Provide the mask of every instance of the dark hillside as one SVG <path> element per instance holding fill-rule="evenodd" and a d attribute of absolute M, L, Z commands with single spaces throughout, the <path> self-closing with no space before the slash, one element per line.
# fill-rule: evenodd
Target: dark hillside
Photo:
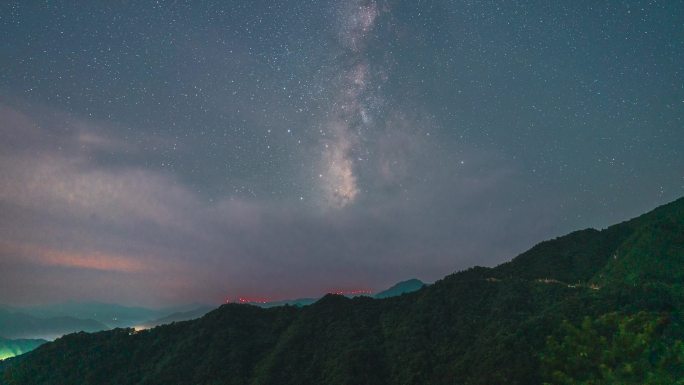
<path fill-rule="evenodd" d="M 177 323 L 139 332 L 123 329 L 92 334 L 74 334 L 45 345 L 19 359 L 6 362 L 3 376 L 5 384 L 188 384 L 440 384 L 539 384 L 564 378 L 566 384 L 582 383 L 586 378 L 573 379 L 574 372 L 600 383 L 646 384 L 649 372 L 668 383 L 667 374 L 682 370 L 677 348 L 684 339 L 681 317 L 682 233 L 684 199 L 680 199 L 648 214 L 601 231 L 583 230 L 540 244 L 507 263 L 494 268 L 475 267 L 452 275 L 414 292 L 386 299 L 356 298 L 328 295 L 309 307 L 299 308 L 287 306 L 264 309 L 248 305 L 225 305 L 197 320 Z M 605 344 L 595 354 L 599 363 L 607 357 L 622 357 L 614 364 L 627 369 L 623 372 L 603 372 L 600 366 L 585 373 L 570 364 L 568 357 L 602 334 Z M 622 354 L 621 341 L 632 344 L 635 354 Z M 642 367 L 641 374 L 628 371 L 630 367 Z M 612 340 L 618 329 L 623 340 Z"/>

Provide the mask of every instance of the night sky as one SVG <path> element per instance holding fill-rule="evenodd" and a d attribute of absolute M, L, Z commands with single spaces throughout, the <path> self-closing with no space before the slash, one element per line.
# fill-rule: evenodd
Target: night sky
<path fill-rule="evenodd" d="M 219 301 L 240 295 L 277 299 L 319 295 L 332 290 L 377 290 L 413 276 L 429 282 L 473 265 L 493 266 L 543 240 L 586 227 L 601 228 L 637 215 L 684 195 L 684 3 L 679 1 L 427 1 L 337 0 L 333 1 L 80 1 L 4 1 L 0 7 L 0 303 L 28 304 L 73 300 L 95 300 L 148 305 Z"/>

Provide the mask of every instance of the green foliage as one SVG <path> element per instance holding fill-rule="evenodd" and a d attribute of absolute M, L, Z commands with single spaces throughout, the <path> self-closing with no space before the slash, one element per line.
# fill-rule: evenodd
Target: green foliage
<path fill-rule="evenodd" d="M 553 279 L 566 283 L 587 282 L 603 267 L 610 258 L 619 244 L 632 232 L 632 228 L 627 224 L 619 224 L 603 231 L 588 229 L 574 232 L 565 236 L 541 243 L 507 263 L 500 265 L 496 270 L 496 277 L 503 278 L 512 276 L 521 278 L 534 279 L 546 278 Z"/>
<path fill-rule="evenodd" d="M 563 322 L 558 337 L 550 336 L 547 341 L 546 350 L 542 355 L 542 370 L 548 384 L 563 385 L 589 385 L 618 384 L 627 385 L 634 384 L 667 385 L 684 384 L 684 343 L 680 340 L 667 340 L 662 333 L 669 323 L 668 316 L 642 312 L 627 316 L 613 312 L 597 318 L 585 317 L 579 325 Z"/>
<path fill-rule="evenodd" d="M 633 221 L 637 228 L 614 252 L 612 257 L 595 279 L 599 284 L 606 285 L 610 284 L 617 285 L 642 286 L 653 283 L 670 285 L 676 287 L 675 293 L 681 298 L 682 288 L 681 284 L 684 280 L 684 238 L 684 205 L 681 200 L 671 203 Z"/>

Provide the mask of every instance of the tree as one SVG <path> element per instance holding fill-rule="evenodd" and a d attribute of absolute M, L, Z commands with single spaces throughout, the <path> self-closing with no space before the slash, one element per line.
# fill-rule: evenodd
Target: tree
<path fill-rule="evenodd" d="M 684 384 L 684 344 L 681 340 L 666 338 L 664 331 L 670 324 L 670 316 L 650 313 L 644 311 L 631 315 L 624 315 L 615 312 L 606 314 L 596 319 L 585 317 L 581 323 L 576 326 L 566 321 L 562 324 L 560 335 L 547 337 L 546 351 L 541 356 L 543 376 L 546 380 L 545 384 L 562 385 L 601 385 L 616 384 L 629 385 L 633 384 L 666 385 Z"/>

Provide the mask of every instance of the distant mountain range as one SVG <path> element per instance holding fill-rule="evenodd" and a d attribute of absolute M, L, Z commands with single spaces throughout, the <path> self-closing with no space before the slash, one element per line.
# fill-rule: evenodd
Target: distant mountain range
<path fill-rule="evenodd" d="M 269 308 L 288 305 L 291 306 L 299 307 L 311 305 L 320 299 L 320 297 L 316 298 L 308 298 L 288 299 L 263 303 L 253 302 L 247 302 L 249 304 L 263 308 Z"/>
<path fill-rule="evenodd" d="M 156 326 L 199 318 L 216 307 L 207 305 L 191 304 L 159 309 L 154 309 L 99 302 L 71 302 L 25 307 L 13 307 L 5 305 L 0 305 L 0 337 L 11 338 L 46 339 L 51 340 L 67 334 L 81 331 L 92 332 L 112 329 L 119 327 L 151 328 Z M 416 290 L 424 284 L 415 278 L 397 284 L 387 290 L 377 294 L 382 298 Z M 319 298 L 302 298 L 290 300 L 285 300 L 253 304 L 265 308 L 287 305 L 300 307 L 315 303 Z"/>
<path fill-rule="evenodd" d="M 17 307 L 5 305 L 0 305 L 0 353 L 3 359 L 27 352 L 47 341 L 52 340 L 67 334 L 79 332 L 93 332 L 107 330 L 119 327 L 132 327 L 142 325 L 150 327 L 168 323 L 198 318 L 214 308 L 206 305 L 185 305 L 160 309 L 151 309 L 140 307 L 132 307 L 113 304 L 94 302 L 68 302 L 64 303 L 25 307 Z"/>
<path fill-rule="evenodd" d="M 122 327 L 129 327 L 167 316 L 174 313 L 191 311 L 201 307 L 206 307 L 209 305 L 192 304 L 156 309 L 133 306 L 126 306 L 112 303 L 92 302 L 76 302 L 70 301 L 68 302 L 28 307 L 20 308 L 17 310 L 36 317 L 46 318 L 67 316 L 84 319 L 93 319 L 111 328 Z"/>
<path fill-rule="evenodd" d="M 196 319 L 201 317 L 210 311 L 217 307 L 205 306 L 201 306 L 197 308 L 189 311 L 176 312 L 164 317 L 157 319 L 144 322 L 137 325 L 136 326 L 137 329 L 146 329 L 161 325 L 190 320 Z"/>
<path fill-rule="evenodd" d="M 61 316 L 46 318 L 41 318 L 30 315 L 5 308 L 0 308 L 0 337 L 12 339 L 38 338 L 47 339 L 53 339 L 66 334 L 81 331 L 92 332 L 110 329 L 107 326 L 95 320 L 89 319 L 82 319 L 66 316 Z"/>
<path fill-rule="evenodd" d="M 21 356 L 0 362 L 0 378 L 8 385 L 37 384 L 268 384 L 293 385 L 358 384 L 379 385 L 402 384 L 530 384 L 680 384 L 684 371 L 684 198 L 639 217 L 601 230 L 585 229 L 539 244 L 508 262 L 493 268 L 475 267 L 459 272 L 411 293 L 384 299 L 327 295 L 308 307 L 282 306 L 265 309 L 250 305 L 226 304 L 193 321 L 175 323 L 143 331 L 120 329 L 90 334 L 82 333 L 68 335 Z"/>
<path fill-rule="evenodd" d="M 418 290 L 427 284 L 415 278 L 400 282 L 385 290 L 373 295 L 359 294 L 345 295 L 346 297 L 351 298 L 359 296 L 370 296 L 373 298 L 387 298 L 401 295 L 406 293 L 410 293 Z M 245 302 L 249 304 L 264 308 L 269 308 L 287 305 L 298 307 L 307 306 L 313 304 L 323 297 L 318 297 L 316 298 L 307 298 L 289 299 L 267 302 Z"/>
<path fill-rule="evenodd" d="M 188 311 L 177 312 L 161 318 L 137 324 L 137 329 L 145 328 L 145 329 L 157 326 L 171 323 L 196 319 L 201 317 L 210 311 L 215 309 L 215 307 L 207 306 L 199 306 L 198 308 Z M 373 298 L 386 298 L 400 295 L 418 290 L 426 284 L 417 279 L 411 279 L 400 282 L 388 289 L 375 294 Z M 317 298 L 308 298 L 288 299 L 277 301 L 265 302 L 246 302 L 246 304 L 254 305 L 263 308 L 269 308 L 288 305 L 298 307 L 307 306 L 313 304 L 322 297 Z"/>
<path fill-rule="evenodd" d="M 164 315 L 164 312 L 141 307 L 132 307 L 115 304 L 95 302 L 66 302 L 62 303 L 45 305 L 22 308 L 22 311 L 33 316 L 44 318 L 66 316 L 84 319 L 93 319 L 105 325 L 109 328 L 123 327 L 127 327 Z"/>

